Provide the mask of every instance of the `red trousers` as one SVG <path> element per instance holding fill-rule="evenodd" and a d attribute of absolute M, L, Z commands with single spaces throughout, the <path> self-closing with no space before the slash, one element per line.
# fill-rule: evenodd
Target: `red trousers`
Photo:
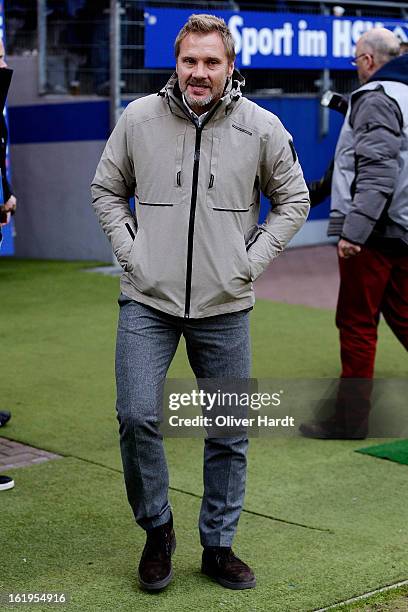
<path fill-rule="evenodd" d="M 340 286 L 336 316 L 336 324 L 340 333 L 342 371 L 341 378 L 372 378 L 373 374 L 377 340 L 377 328 L 381 314 L 403 346 L 408 350 L 408 255 L 399 255 L 387 254 L 376 249 L 363 247 L 360 253 L 348 259 L 339 259 L 340 275 Z"/>

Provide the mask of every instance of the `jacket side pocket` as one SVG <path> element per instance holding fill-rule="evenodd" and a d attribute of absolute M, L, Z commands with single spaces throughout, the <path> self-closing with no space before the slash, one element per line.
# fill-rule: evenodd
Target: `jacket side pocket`
<path fill-rule="evenodd" d="M 126 228 L 128 231 L 133 241 L 135 238 L 135 234 L 129 223 L 126 222 L 125 224 Z"/>

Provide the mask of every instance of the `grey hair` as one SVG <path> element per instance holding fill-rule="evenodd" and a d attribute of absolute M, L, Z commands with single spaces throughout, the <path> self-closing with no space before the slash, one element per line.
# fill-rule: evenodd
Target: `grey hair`
<path fill-rule="evenodd" d="M 235 45 L 233 37 L 225 21 L 221 18 L 208 14 L 194 14 L 190 16 L 188 20 L 179 32 L 176 38 L 174 47 L 176 60 L 180 52 L 180 46 L 182 41 L 187 35 L 191 33 L 206 34 L 214 32 L 218 32 L 222 39 L 229 64 L 234 61 L 236 56 L 235 51 Z"/>
<path fill-rule="evenodd" d="M 395 57 L 400 56 L 400 41 L 391 31 L 384 28 L 374 28 L 364 33 L 360 40 L 364 43 L 364 47 L 370 49 L 377 64 L 383 65 Z"/>

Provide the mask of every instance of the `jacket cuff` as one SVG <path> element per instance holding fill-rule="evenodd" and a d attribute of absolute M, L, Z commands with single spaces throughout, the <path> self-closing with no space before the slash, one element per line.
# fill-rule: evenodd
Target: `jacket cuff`
<path fill-rule="evenodd" d="M 347 216 L 344 223 L 341 235 L 342 238 L 356 245 L 364 245 L 374 229 L 375 221 L 356 212 L 350 212 Z"/>
<path fill-rule="evenodd" d="M 339 238 L 345 240 L 351 244 L 358 246 L 363 246 L 364 243 L 357 242 L 353 240 L 352 240 L 348 237 L 342 233 Z"/>
<path fill-rule="evenodd" d="M 263 264 L 259 262 L 256 262 L 249 260 L 250 271 L 250 275 L 251 281 L 254 281 L 261 275 L 265 268 Z"/>

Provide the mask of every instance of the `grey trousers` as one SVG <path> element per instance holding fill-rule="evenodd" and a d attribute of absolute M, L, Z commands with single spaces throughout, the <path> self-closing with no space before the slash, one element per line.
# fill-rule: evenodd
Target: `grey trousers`
<path fill-rule="evenodd" d="M 137 523 L 146 530 L 166 523 L 170 517 L 170 507 L 168 499 L 168 472 L 161 434 L 158 427 L 163 383 L 182 334 L 185 339 L 189 361 L 196 378 L 215 378 L 226 377 L 244 379 L 250 376 L 249 312 L 245 311 L 200 319 L 185 319 L 172 316 L 133 301 L 122 294 L 119 299 L 120 311 L 117 336 L 116 359 L 117 403 L 121 451 L 127 495 Z M 227 438 L 206 438 L 204 442 L 204 490 L 199 520 L 200 541 L 203 546 L 231 546 L 238 522 L 245 494 L 247 435 Z"/>

